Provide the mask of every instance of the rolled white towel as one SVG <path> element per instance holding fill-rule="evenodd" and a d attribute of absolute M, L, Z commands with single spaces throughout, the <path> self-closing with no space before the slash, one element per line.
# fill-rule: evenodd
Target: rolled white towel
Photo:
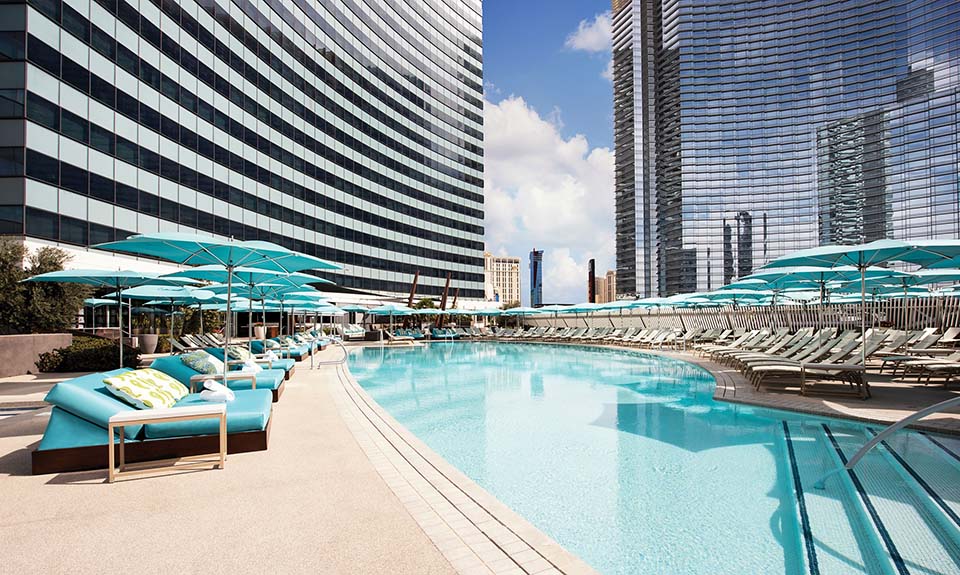
<path fill-rule="evenodd" d="M 244 361 L 242 369 L 243 372 L 257 374 L 264 369 L 252 359 L 248 359 Z"/>
<path fill-rule="evenodd" d="M 235 400 L 235 392 L 222 384 L 211 379 L 204 380 L 204 390 L 200 392 L 200 397 L 206 401 L 227 402 Z"/>
<path fill-rule="evenodd" d="M 275 352 L 271 350 L 269 350 L 265 355 L 265 359 L 266 359 L 270 361 L 277 361 L 279 358 Z"/>

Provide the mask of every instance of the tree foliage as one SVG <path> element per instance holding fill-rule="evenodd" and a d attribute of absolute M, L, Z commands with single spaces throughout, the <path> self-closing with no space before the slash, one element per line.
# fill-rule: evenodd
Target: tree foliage
<path fill-rule="evenodd" d="M 414 309 L 434 309 L 437 307 L 433 299 L 429 298 L 422 298 L 416 302 L 413 306 Z"/>
<path fill-rule="evenodd" d="M 510 301 L 512 302 L 507 302 L 502 305 L 501 308 L 502 310 L 506 310 L 514 308 L 520 307 L 520 302 L 518 301 Z"/>
<path fill-rule="evenodd" d="M 0 237 L 0 333 L 45 333 L 62 332 L 74 326 L 78 312 L 91 291 L 88 287 L 76 284 L 48 283 L 21 283 L 22 280 L 38 274 L 61 270 L 70 259 L 70 254 L 58 248 L 44 246 L 30 254 L 20 241 Z"/>

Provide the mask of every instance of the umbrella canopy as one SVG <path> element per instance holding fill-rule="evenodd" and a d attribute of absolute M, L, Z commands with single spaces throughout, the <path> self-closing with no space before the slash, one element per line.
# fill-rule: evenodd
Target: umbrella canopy
<path fill-rule="evenodd" d="M 509 316 L 534 315 L 533 314 L 541 313 L 540 308 L 522 307 L 516 307 L 503 311 L 502 315 Z"/>
<path fill-rule="evenodd" d="M 198 301 L 204 301 L 213 298 L 215 294 L 208 290 L 183 286 L 146 285 L 131 288 L 119 292 L 120 296 L 130 299 L 149 300 L 165 299 L 179 301 L 187 306 L 187 302 L 194 303 Z"/>
<path fill-rule="evenodd" d="M 480 309 L 482 310 L 477 310 L 472 313 L 477 316 L 486 317 L 495 317 L 503 315 L 503 310 L 497 309 Z"/>
<path fill-rule="evenodd" d="M 85 306 L 94 307 L 98 307 L 106 305 L 111 306 L 116 306 L 119 304 L 118 300 L 113 299 L 95 298 L 88 298 L 83 301 Z"/>
<path fill-rule="evenodd" d="M 366 310 L 366 313 L 370 315 L 380 316 L 397 315 L 407 315 L 417 312 L 413 309 L 401 304 L 391 303 L 388 303 Z"/>
<path fill-rule="evenodd" d="M 311 275 L 297 272 L 290 273 L 279 271 L 240 266 L 232 269 L 232 283 L 253 284 L 269 283 L 277 285 L 304 286 L 312 283 L 333 284 L 331 281 Z M 166 278 L 187 279 L 224 283 L 228 281 L 230 273 L 224 265 L 210 264 L 175 272 L 162 277 Z"/>
<path fill-rule="evenodd" d="M 152 257 L 192 266 L 219 265 L 231 268 L 245 267 L 289 273 L 310 269 L 325 270 L 340 270 L 341 266 L 325 260 L 290 250 L 273 243 L 261 241 L 237 241 L 196 234 L 180 233 L 152 233 L 135 235 L 121 241 L 99 244 L 93 247 L 104 250 Z"/>
<path fill-rule="evenodd" d="M 369 310 L 366 307 L 354 304 L 344 305 L 339 308 L 346 312 L 361 313 L 365 313 Z"/>

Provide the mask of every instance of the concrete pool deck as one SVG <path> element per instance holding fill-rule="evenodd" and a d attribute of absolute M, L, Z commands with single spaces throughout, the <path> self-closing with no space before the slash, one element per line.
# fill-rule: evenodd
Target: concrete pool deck
<path fill-rule="evenodd" d="M 3 571 L 97 573 L 131 569 L 148 572 L 212 572 L 409 573 L 513 573 L 518 574 L 595 573 L 592 569 L 483 490 L 422 443 L 373 402 L 348 373 L 329 366 L 312 370 L 302 361 L 275 410 L 269 451 L 231 455 L 225 470 L 182 472 L 107 485 L 104 471 L 30 476 L 30 455 L 46 425 L 49 407 L 0 418 L 0 528 L 6 550 Z M 870 421 L 891 421 L 910 411 L 955 395 L 941 386 L 917 386 L 895 382 L 875 384 L 873 400 L 802 397 L 792 391 L 756 392 L 736 372 L 684 352 L 652 351 L 706 367 L 717 377 L 716 399 Z M 69 375 L 0 379 L 0 410 L 40 405 L 48 387 Z M 172 550 L 160 549 L 148 562 L 141 553 L 121 552 L 124 535 L 174 533 Z M 933 416 L 924 427 L 960 434 L 960 411 Z M 341 352 L 331 347 L 317 358 L 336 359 Z"/>
<path fill-rule="evenodd" d="M 106 470 L 30 476 L 30 454 L 43 434 L 50 408 L 35 409 L 0 420 L 0 538 L 4 543 L 3 571 L 95 573 L 128 571 L 158 573 L 210 572 L 251 573 L 464 574 L 584 574 L 596 573 L 445 462 L 375 405 L 349 376 L 337 374 L 335 366 L 309 370 L 309 361 L 300 363 L 275 411 L 268 451 L 230 455 L 225 470 L 184 471 L 106 485 Z M 34 399 L 62 377 L 28 377 L 0 381 L 0 398 L 6 397 L 9 405 Z M 135 540 L 160 533 L 166 545 L 137 547 Z M 342 352 L 331 347 L 317 358 L 334 359 Z"/>

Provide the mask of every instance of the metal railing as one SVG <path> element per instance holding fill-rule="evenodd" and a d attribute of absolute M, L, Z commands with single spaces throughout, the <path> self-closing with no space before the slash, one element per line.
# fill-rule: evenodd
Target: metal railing
<path fill-rule="evenodd" d="M 333 365 L 340 366 L 346 363 L 349 353 L 341 341 L 337 339 L 331 339 L 332 343 L 340 348 L 343 353 L 342 357 L 336 360 L 314 361 L 314 353 L 310 354 L 311 362 L 311 369 L 322 366 L 329 365 Z"/>
<path fill-rule="evenodd" d="M 830 471 L 817 480 L 814 485 L 817 489 L 824 489 L 826 480 L 839 472 L 852 470 L 863 457 L 877 445 L 895 432 L 912 423 L 929 415 L 960 404 L 960 397 L 954 397 L 920 410 L 892 424 L 876 435 L 855 453 L 844 466 Z"/>

